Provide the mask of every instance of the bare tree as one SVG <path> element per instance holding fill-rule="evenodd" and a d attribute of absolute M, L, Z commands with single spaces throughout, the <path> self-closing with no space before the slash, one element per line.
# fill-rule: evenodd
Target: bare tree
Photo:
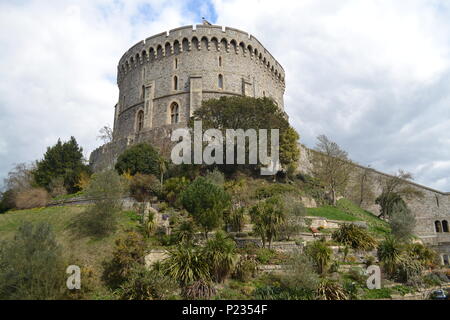
<path fill-rule="evenodd" d="M 34 180 L 33 175 L 34 165 L 29 165 L 24 163 L 20 163 L 15 165 L 15 167 L 9 172 L 7 177 L 4 181 L 7 190 L 12 190 L 15 192 L 23 191 L 24 190 L 29 189 L 33 186 Z"/>
<path fill-rule="evenodd" d="M 348 197 L 356 204 L 361 207 L 365 205 L 372 204 L 375 200 L 375 195 L 373 190 L 375 181 L 371 167 L 367 167 L 359 170 L 355 170 L 352 176 L 351 181 L 348 192 Z"/>
<path fill-rule="evenodd" d="M 317 137 L 318 142 L 315 148 L 316 151 L 313 156 L 313 174 L 324 186 L 329 192 L 331 196 L 331 201 L 334 206 L 336 205 L 337 197 L 338 192 L 342 193 L 344 191 L 349 179 L 351 170 L 351 164 L 346 151 L 342 150 L 336 143 L 331 141 L 325 136 L 325 135 L 321 135 Z"/>
<path fill-rule="evenodd" d="M 113 139 L 113 132 L 112 128 L 108 125 L 106 125 L 99 130 L 99 135 L 96 137 L 101 140 L 105 143 L 105 144 L 111 142 Z"/>
<path fill-rule="evenodd" d="M 413 178 L 412 174 L 403 170 L 399 169 L 397 173 L 393 175 L 389 176 L 380 176 L 379 181 L 382 188 L 382 192 L 380 196 L 376 199 L 376 204 L 379 204 L 381 208 L 379 217 L 390 217 L 394 204 L 399 201 L 404 199 L 410 199 L 415 197 L 419 198 L 423 197 L 423 193 L 409 183 Z"/>

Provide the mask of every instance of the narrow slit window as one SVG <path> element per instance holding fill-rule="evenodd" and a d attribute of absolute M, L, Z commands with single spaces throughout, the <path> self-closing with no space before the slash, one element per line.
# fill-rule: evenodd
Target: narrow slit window
<path fill-rule="evenodd" d="M 179 122 L 179 107 L 177 103 L 175 102 L 173 102 L 170 107 L 171 123 L 171 124 L 175 124 Z"/>
<path fill-rule="evenodd" d="M 218 79 L 218 85 L 219 89 L 223 89 L 223 75 L 219 74 Z"/>

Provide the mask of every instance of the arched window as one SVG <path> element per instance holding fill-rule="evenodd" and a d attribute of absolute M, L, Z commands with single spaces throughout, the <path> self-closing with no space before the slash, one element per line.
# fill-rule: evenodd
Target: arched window
<path fill-rule="evenodd" d="M 174 76 L 173 79 L 173 88 L 174 90 L 178 90 L 178 80 L 177 76 Z"/>
<path fill-rule="evenodd" d="M 141 109 L 138 113 L 137 120 L 137 130 L 138 132 L 142 131 L 144 123 L 144 113 Z"/>
<path fill-rule="evenodd" d="M 219 56 L 218 61 L 219 67 L 223 66 L 222 65 L 222 57 Z"/>
<path fill-rule="evenodd" d="M 219 74 L 218 79 L 218 85 L 219 89 L 223 89 L 223 75 L 221 74 Z"/>
<path fill-rule="evenodd" d="M 435 221 L 435 231 L 438 233 L 442 232 L 442 226 L 440 221 Z"/>
<path fill-rule="evenodd" d="M 443 220 L 442 223 L 442 228 L 443 232 L 449 232 L 448 222 L 447 220 Z"/>
<path fill-rule="evenodd" d="M 179 122 L 179 107 L 177 103 L 175 102 L 173 102 L 170 106 L 171 124 L 174 124 Z"/>

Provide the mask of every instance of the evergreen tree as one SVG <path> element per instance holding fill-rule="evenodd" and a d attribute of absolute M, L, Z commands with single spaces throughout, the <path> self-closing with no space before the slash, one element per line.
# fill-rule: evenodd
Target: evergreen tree
<path fill-rule="evenodd" d="M 35 182 L 40 186 L 45 188 L 50 191 L 50 187 L 51 183 L 54 179 L 62 177 L 64 181 L 64 186 L 69 193 L 77 192 L 79 189 L 76 185 L 82 173 L 90 172 L 83 157 L 83 149 L 78 144 L 75 138 L 71 137 L 69 141 L 63 142 L 59 139 L 55 146 L 48 147 L 43 160 L 37 162 L 37 166 L 34 175 Z"/>
<path fill-rule="evenodd" d="M 115 167 L 117 171 L 121 174 L 128 172 L 129 174 L 134 175 L 137 173 L 159 176 L 160 172 L 160 166 L 161 162 L 159 153 L 150 145 L 146 143 L 141 143 L 131 147 L 121 154 L 118 159 Z"/>

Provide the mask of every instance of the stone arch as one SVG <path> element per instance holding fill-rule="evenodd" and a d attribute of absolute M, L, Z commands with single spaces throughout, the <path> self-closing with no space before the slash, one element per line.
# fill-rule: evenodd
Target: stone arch
<path fill-rule="evenodd" d="M 201 38 L 200 49 L 204 49 L 203 48 L 207 50 L 210 50 L 209 45 L 209 41 L 207 37 L 205 36 L 204 36 Z"/>
<path fill-rule="evenodd" d="M 199 43 L 198 38 L 194 36 L 191 40 L 191 44 L 192 48 L 194 48 L 198 50 L 199 48 Z"/>
<path fill-rule="evenodd" d="M 213 37 L 210 42 L 210 46 L 217 51 L 219 50 L 219 46 L 218 39 L 215 37 Z"/>
<path fill-rule="evenodd" d="M 168 41 L 167 43 L 166 41 L 164 49 L 164 55 L 166 56 L 170 56 L 168 55 L 172 54 L 172 50 L 173 50 L 171 45 Z"/>
<path fill-rule="evenodd" d="M 180 121 L 179 117 L 180 113 L 180 106 L 178 102 L 179 101 L 173 101 L 169 104 L 168 113 L 169 117 L 168 118 L 169 124 L 175 124 L 179 122 Z"/>
<path fill-rule="evenodd" d="M 250 45 L 248 45 L 247 48 L 247 50 L 251 57 L 253 57 L 254 53 L 253 51 L 253 47 Z"/>
<path fill-rule="evenodd" d="M 239 49 L 244 56 L 246 56 L 246 48 L 244 42 L 240 42 L 239 45 Z"/>
<path fill-rule="evenodd" d="M 156 59 L 159 59 L 163 57 L 164 53 L 163 54 L 163 49 L 161 45 L 158 45 L 156 51 Z"/>
<path fill-rule="evenodd" d="M 185 51 L 189 51 L 190 49 L 190 43 L 188 39 L 187 38 L 183 38 L 182 42 L 182 46 L 181 47 L 183 52 Z"/>
<path fill-rule="evenodd" d="M 141 107 L 137 112 L 136 114 L 135 125 L 135 132 L 138 133 L 142 131 L 144 127 L 144 111 Z"/>
<path fill-rule="evenodd" d="M 443 220 L 442 223 L 442 230 L 443 232 L 447 232 L 448 234 L 449 230 L 448 222 L 447 220 Z"/>
<path fill-rule="evenodd" d="M 233 51 L 233 52 L 237 54 L 238 53 L 237 50 L 237 44 L 236 39 L 235 41 L 234 39 L 230 41 L 230 47 Z"/>
<path fill-rule="evenodd" d="M 143 50 L 141 54 L 142 58 L 142 62 L 147 62 L 148 60 L 148 55 L 146 50 Z"/>
<path fill-rule="evenodd" d="M 228 44 L 228 42 L 226 38 L 222 38 L 220 42 L 220 48 L 222 48 L 227 52 L 229 51 Z"/>
<path fill-rule="evenodd" d="M 442 225 L 440 221 L 438 220 L 436 220 L 434 224 L 435 226 L 435 232 L 437 233 L 441 233 L 442 231 Z"/>
<path fill-rule="evenodd" d="M 173 46 L 173 53 L 176 55 L 180 53 L 182 51 L 181 48 L 180 42 L 177 40 L 175 40 Z"/>
<path fill-rule="evenodd" d="M 134 67 L 135 61 L 134 62 L 134 57 L 130 57 L 130 69 Z"/>
<path fill-rule="evenodd" d="M 135 58 L 136 62 L 136 66 L 137 65 L 142 62 L 141 59 L 141 57 L 139 53 L 136 53 Z"/>
<path fill-rule="evenodd" d="M 156 53 L 154 48 L 152 46 L 149 50 L 149 60 L 152 61 L 155 59 Z"/>

